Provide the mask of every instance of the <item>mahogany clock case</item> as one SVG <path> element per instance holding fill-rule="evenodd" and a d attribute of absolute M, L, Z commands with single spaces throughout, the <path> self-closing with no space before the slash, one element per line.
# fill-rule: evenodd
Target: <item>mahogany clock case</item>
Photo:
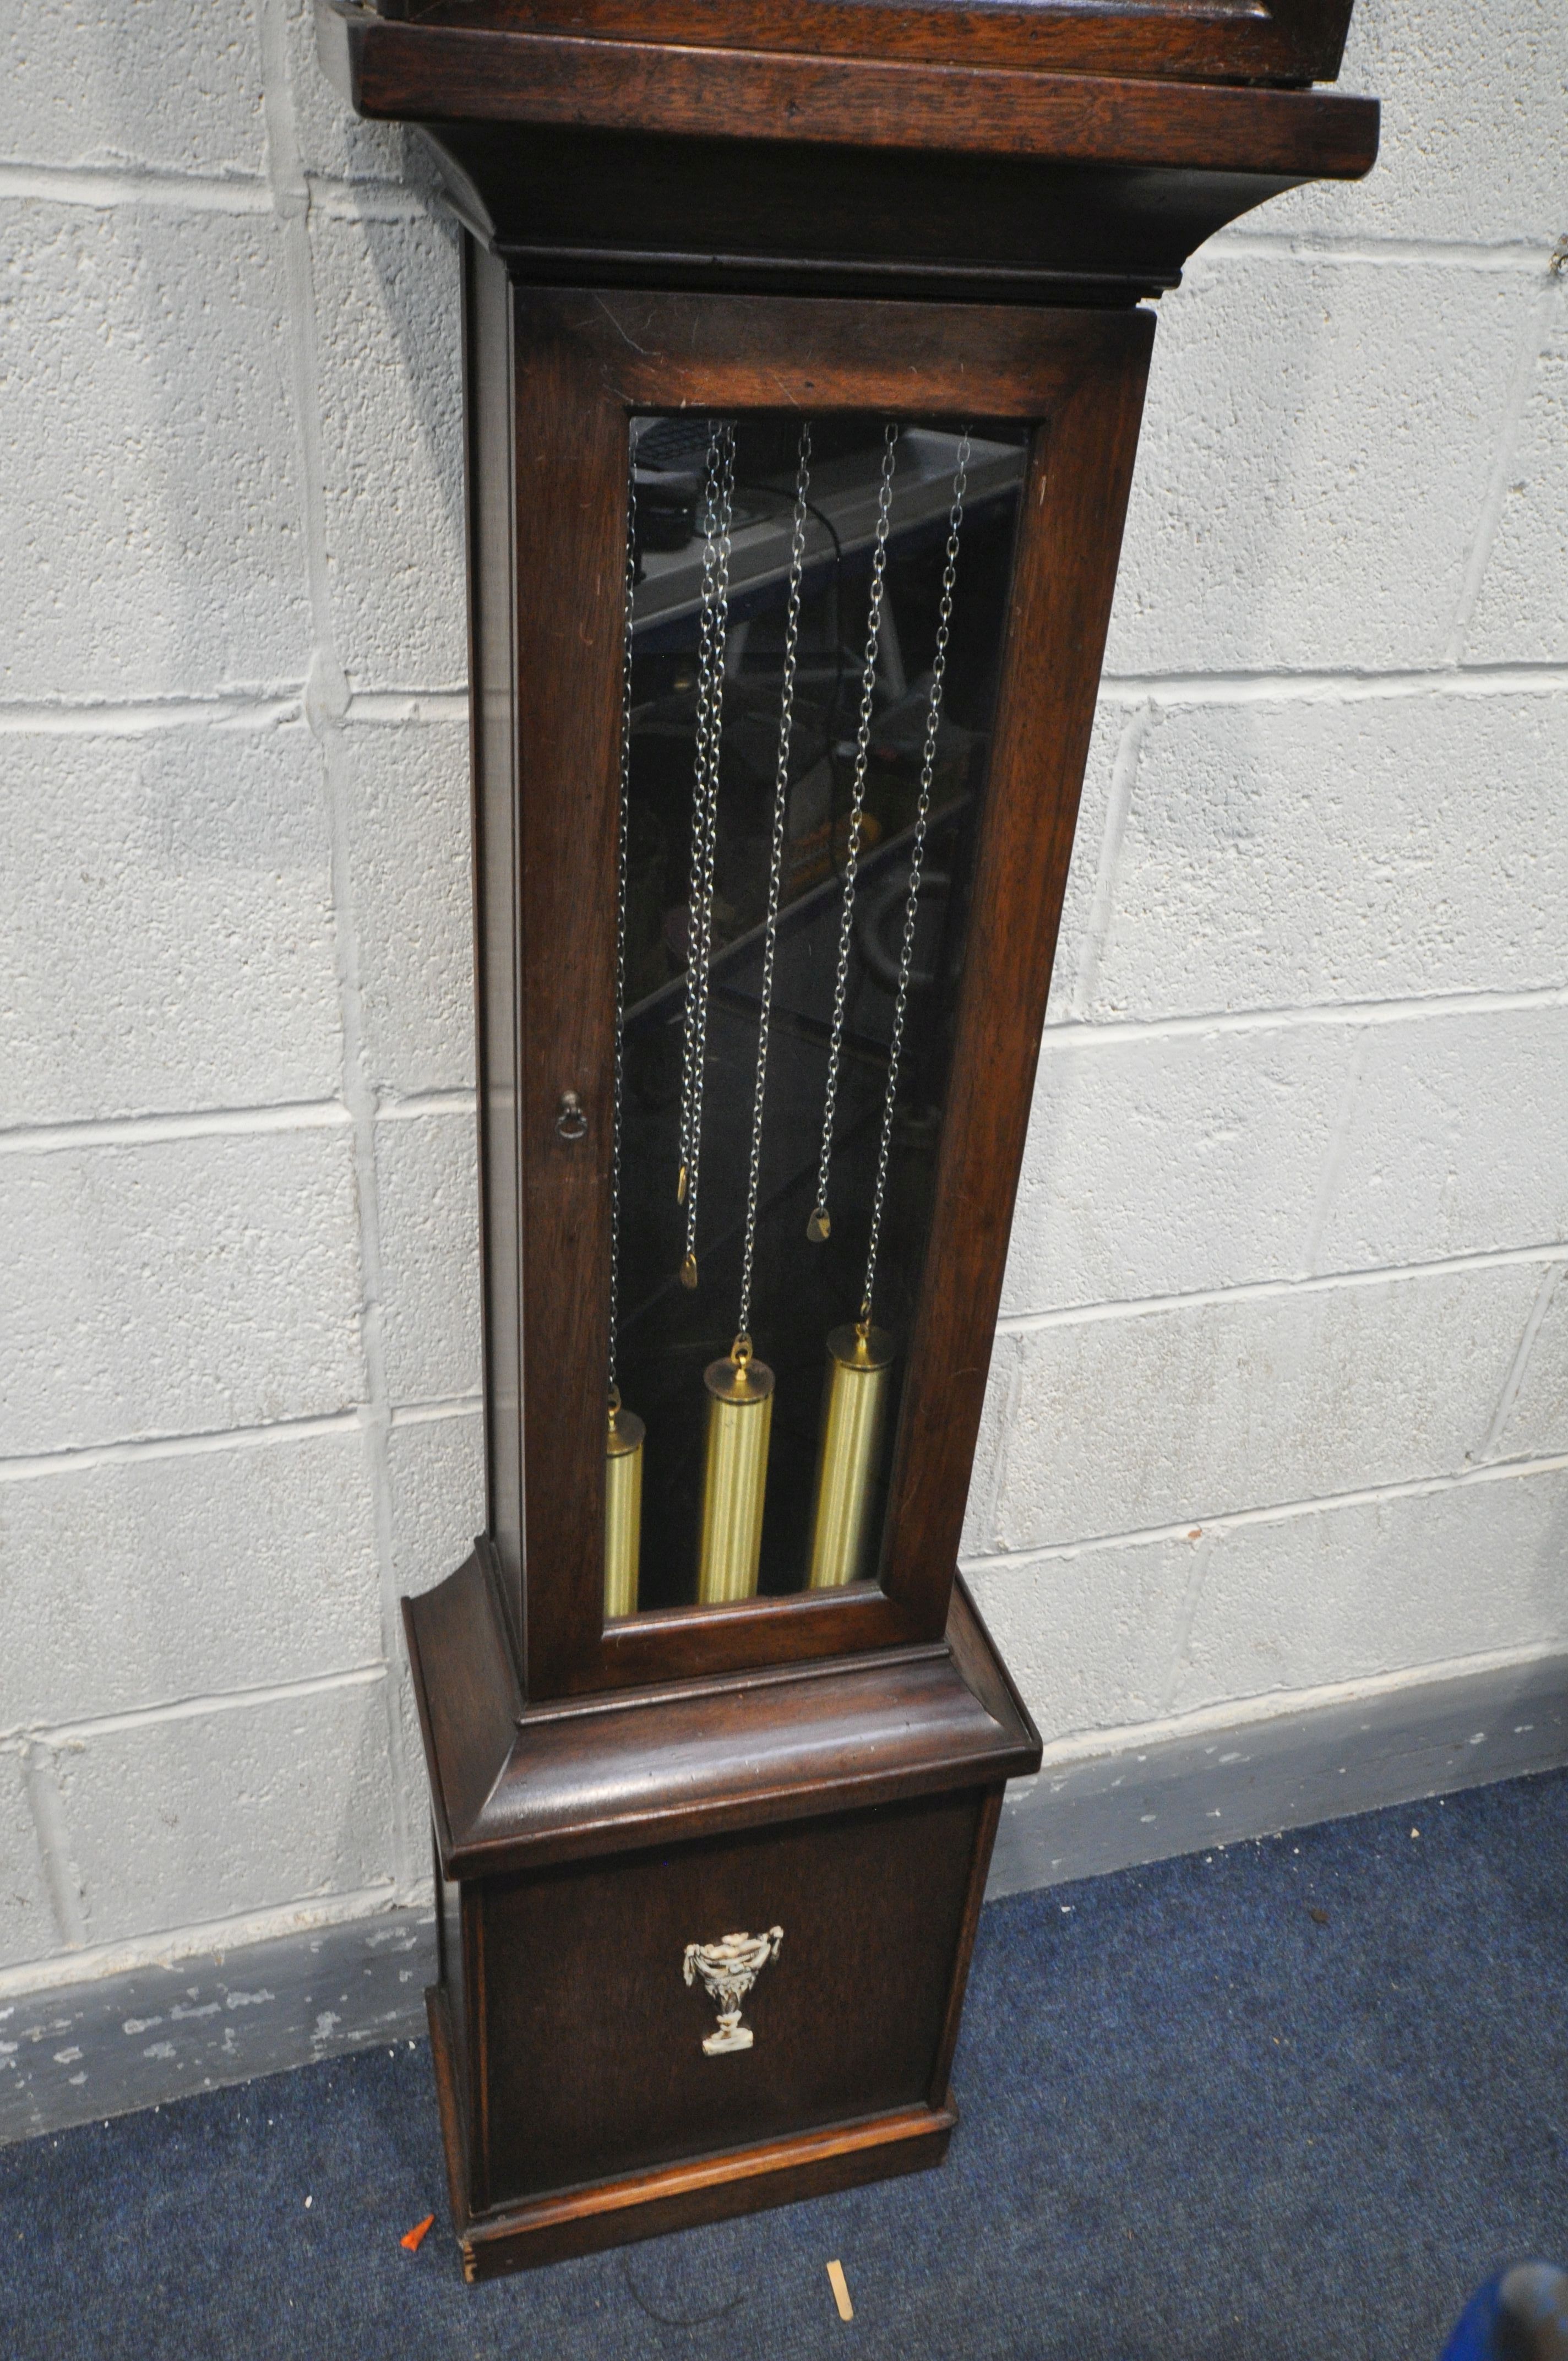
<path fill-rule="evenodd" d="M 955 1573 L 1154 331 L 1146 308 L 1202 237 L 1285 187 L 1370 168 L 1376 106 L 1303 87 L 1337 69 L 1350 0 L 317 0 L 322 61 L 361 114 L 415 125 L 463 224 L 488 1527 L 464 1566 L 404 1609 L 433 1798 L 443 1942 L 431 2019 L 455 2219 L 470 2278 L 939 2161 L 956 2118 L 947 2080 L 1004 1782 L 1039 1765 L 1040 1741 Z M 932 436 L 988 421 L 1020 451 L 1020 484 L 929 1191 L 929 1235 L 906 1324 L 877 1565 L 839 1588 L 607 1614 L 605 1405 L 616 1122 L 620 773 L 625 675 L 629 462 L 634 418 L 754 419 L 898 420 Z M 715 2030 L 711 1998 L 739 1946 L 754 1986 Z"/>
<path fill-rule="evenodd" d="M 484 1258 L 490 1529 L 467 1566 L 405 1609 L 444 1880 L 457 1889 L 432 2009 L 455 2213 L 470 2271 L 501 2268 L 940 2159 L 954 2119 L 946 2081 L 1003 1781 L 1037 1766 L 1040 1742 L 954 1576 L 1153 323 L 1146 314 L 771 296 L 530 288 L 471 240 L 466 250 Z M 922 418 L 974 415 L 1028 427 L 989 767 L 970 885 L 968 930 L 924 1277 L 912 1326 L 880 1577 L 833 1591 L 606 1619 L 602 1508 L 614 1052 L 617 807 L 629 419 L 636 410 L 907 413 L 913 383 Z M 701 2012 L 680 1979 L 684 1949 L 758 1922 L 784 1931 L 755 1999 L 756 2045 L 740 2058 L 703 2053 Z M 572 1090 L 583 1126 L 558 1121 Z"/>

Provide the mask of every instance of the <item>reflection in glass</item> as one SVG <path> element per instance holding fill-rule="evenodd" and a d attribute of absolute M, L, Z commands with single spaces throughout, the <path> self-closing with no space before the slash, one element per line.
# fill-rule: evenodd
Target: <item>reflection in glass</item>
<path fill-rule="evenodd" d="M 930 1207 L 1025 453 L 1023 430 L 770 416 L 632 421 L 622 796 L 606 1613 L 847 1585 L 875 1577 L 911 1326 L 929 1240 Z"/>

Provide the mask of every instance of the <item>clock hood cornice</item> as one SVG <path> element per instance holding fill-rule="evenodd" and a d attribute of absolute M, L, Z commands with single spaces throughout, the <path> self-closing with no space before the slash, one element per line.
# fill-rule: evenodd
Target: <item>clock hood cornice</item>
<path fill-rule="evenodd" d="M 1377 153 L 1377 103 L 1300 85 L 1337 70 L 1349 7 L 1304 0 L 1259 5 L 899 5 L 895 0 L 797 0 L 790 6 L 587 0 L 554 7 L 516 0 L 317 0 L 318 43 L 326 71 L 358 115 L 420 126 L 456 212 L 522 278 L 595 283 L 748 287 L 1052 301 L 1131 301 L 1174 285 L 1194 246 L 1248 209 L 1304 181 L 1364 175 Z"/>

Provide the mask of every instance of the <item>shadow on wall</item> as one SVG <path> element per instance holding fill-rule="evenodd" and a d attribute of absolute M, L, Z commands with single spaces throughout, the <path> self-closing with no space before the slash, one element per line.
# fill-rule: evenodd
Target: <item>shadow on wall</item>
<path fill-rule="evenodd" d="M 466 530 L 462 435 L 453 434 L 453 419 L 461 419 L 461 352 L 446 334 L 447 315 L 444 308 L 431 306 L 428 282 L 410 271 L 405 225 L 371 217 L 363 223 L 367 249 L 380 284 L 387 321 L 395 339 L 405 382 L 428 463 L 428 478 L 438 485 L 442 505 L 442 545 L 466 549 Z M 428 202 L 433 222 L 449 242 L 454 283 L 461 270 L 461 228 L 445 203 L 444 186 L 435 163 L 419 133 L 400 126 L 402 176 L 409 189 Z"/>

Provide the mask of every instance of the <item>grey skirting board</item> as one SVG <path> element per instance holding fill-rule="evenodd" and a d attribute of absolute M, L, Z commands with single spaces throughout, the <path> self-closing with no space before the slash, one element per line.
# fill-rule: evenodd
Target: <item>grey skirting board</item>
<path fill-rule="evenodd" d="M 0 2002 L 0 2142 L 170 2102 L 190 2093 L 295 2067 L 335 2053 L 424 2035 L 423 1990 L 434 1978 L 435 1922 L 428 1906 L 306 1931 L 217 1955 L 209 1953 Z"/>
<path fill-rule="evenodd" d="M 1367 1683 L 1365 1695 L 1243 1713 L 1227 1728 L 1206 1714 L 1200 1731 L 1161 1733 L 1147 1743 L 1129 1742 L 1128 1732 L 1107 1732 L 1103 1752 L 1080 1741 L 1047 1752 L 1039 1775 L 1009 1786 L 988 1890 L 992 1896 L 1103 1874 L 1122 1868 L 1548 1769 L 1568 1763 L 1568 1654 L 1554 1654 L 1400 1684 Z"/>

